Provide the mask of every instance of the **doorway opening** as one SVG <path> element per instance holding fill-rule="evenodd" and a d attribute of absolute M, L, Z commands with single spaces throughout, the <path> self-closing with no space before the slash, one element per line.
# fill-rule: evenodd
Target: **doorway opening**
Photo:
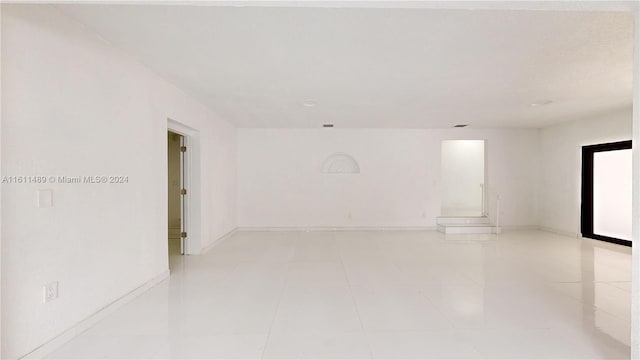
<path fill-rule="evenodd" d="M 445 217 L 477 217 L 486 216 L 485 166 L 485 140 L 444 140 L 441 144 L 441 182 L 442 186 L 441 215 Z"/>
<path fill-rule="evenodd" d="M 184 255 L 186 251 L 186 242 L 187 234 L 186 225 L 186 197 L 187 193 L 186 178 L 186 153 L 185 136 L 168 130 L 167 136 L 168 184 L 168 240 L 169 258 L 178 255 Z"/>
<path fill-rule="evenodd" d="M 632 229 L 632 143 L 630 140 L 620 142 L 592 145 L 582 147 L 581 232 L 583 237 L 595 239 L 623 245 L 631 246 Z"/>

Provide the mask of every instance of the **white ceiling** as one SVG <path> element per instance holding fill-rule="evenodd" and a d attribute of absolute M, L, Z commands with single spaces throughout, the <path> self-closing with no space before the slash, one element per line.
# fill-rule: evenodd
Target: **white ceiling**
<path fill-rule="evenodd" d="M 474 127 L 542 127 L 559 121 L 631 106 L 632 100 L 633 15 L 625 12 L 584 12 L 402 8 L 262 7 L 152 5 L 57 5 L 60 9 L 192 95 L 239 127 L 318 127 L 325 123 L 334 123 L 336 127 L 447 128 L 457 124 L 470 124 Z M 552 100 L 551 105 L 529 106 L 543 100 Z M 303 105 L 308 99 L 315 103 L 313 107 Z"/>

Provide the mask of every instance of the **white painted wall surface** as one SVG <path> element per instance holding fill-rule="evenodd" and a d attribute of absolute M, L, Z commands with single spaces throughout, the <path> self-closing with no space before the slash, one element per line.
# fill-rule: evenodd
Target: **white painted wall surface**
<path fill-rule="evenodd" d="M 443 216 L 482 216 L 483 189 L 485 173 L 484 160 L 484 140 L 444 140 L 441 147 L 441 207 Z"/>
<path fill-rule="evenodd" d="M 633 68 L 633 96 L 632 119 L 632 140 L 634 145 L 632 148 L 632 157 L 633 161 L 632 170 L 632 240 L 637 246 L 632 246 L 632 268 L 631 315 L 631 359 L 640 359 L 640 248 L 637 244 L 640 244 L 640 152 L 638 144 L 640 144 L 640 7 L 637 3 L 634 10 L 634 45 Z"/>
<path fill-rule="evenodd" d="M 1 294 L 2 284 L 2 267 L 3 269 L 2 262 L 2 215 L 1 211 L 2 205 L 2 191 L 0 190 L 0 357 L 1 357 L 3 352 L 1 339 L 3 338 L 2 333 L 1 318 L 2 320 L 2 298 Z M 0 85 L 0 175 L 3 174 L 2 167 L 2 136 L 1 132 L 2 124 L 2 116 L 3 112 L 2 107 L 2 86 Z M 0 31 L 0 59 L 2 58 L 2 35 Z M 2 30 L 2 5 L 0 5 L 0 30 Z M 0 84 L 2 83 L 2 72 L 0 68 Z M 3 187 L 0 182 L 0 189 Z M 1 59 L 0 62 L 1 65 Z"/>
<path fill-rule="evenodd" d="M 199 229 L 203 247 L 235 227 L 235 179 L 236 143 L 234 127 L 117 49 L 105 43 L 49 6 L 10 5 L 2 4 L 2 175 L 124 175 L 129 177 L 129 184 L 98 185 L 80 184 L 2 185 L 3 226 L 2 232 L 2 357 L 10 358 L 24 355 L 111 302 L 167 270 L 167 117 L 199 130 L 201 143 L 202 223 Z M 60 285 L 60 298 L 47 304 L 42 304 L 42 285 L 57 280 Z M 53 191 L 53 208 L 35 208 L 36 189 L 47 188 Z"/>
<path fill-rule="evenodd" d="M 593 173 L 593 228 L 594 234 L 602 235 L 627 240 L 632 240 L 632 149 L 626 150 L 594 152 Z"/>
<path fill-rule="evenodd" d="M 488 185 L 502 194 L 503 224 L 507 226 L 537 226 L 538 130 L 475 130 L 469 129 L 423 130 L 333 129 L 238 129 L 238 226 L 246 227 L 435 227 L 435 218 L 440 215 L 440 141 L 447 139 L 486 139 L 488 156 Z M 337 152 L 343 152 L 351 155 L 359 162 L 360 174 L 322 174 L 321 167 L 326 157 Z"/>
<path fill-rule="evenodd" d="M 540 130 L 541 160 L 540 204 L 540 224 L 543 228 L 575 236 L 580 233 L 581 179 L 581 146 L 620 141 L 632 139 L 632 114 L 631 109 L 625 109 L 584 119 L 568 122 Z"/>

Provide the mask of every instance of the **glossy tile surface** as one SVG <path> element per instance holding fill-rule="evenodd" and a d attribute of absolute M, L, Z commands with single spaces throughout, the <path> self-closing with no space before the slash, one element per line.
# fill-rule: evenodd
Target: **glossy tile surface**
<path fill-rule="evenodd" d="M 629 358 L 631 257 L 629 248 L 583 239 L 575 239 L 537 231 L 506 232 L 500 235 L 447 236 L 436 232 L 380 231 L 376 232 L 239 232 L 202 256 L 178 256 L 175 244 L 171 245 L 171 278 L 151 289 L 53 353 L 50 358 L 424 358 Z"/>

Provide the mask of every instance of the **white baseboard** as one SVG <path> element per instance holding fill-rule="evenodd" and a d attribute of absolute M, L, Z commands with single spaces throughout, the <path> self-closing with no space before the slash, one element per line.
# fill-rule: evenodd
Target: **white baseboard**
<path fill-rule="evenodd" d="M 101 320 L 122 306 L 128 303 L 149 289 L 168 278 L 170 274 L 168 269 L 126 294 L 105 306 L 96 312 L 32 351 L 21 358 L 26 359 L 41 359 L 50 354 L 61 346 L 87 330 Z"/>
<path fill-rule="evenodd" d="M 499 227 L 503 230 L 510 231 L 532 231 L 541 230 L 541 228 L 537 225 L 515 225 L 511 226 L 501 226 Z"/>
<path fill-rule="evenodd" d="M 295 226 L 291 227 L 239 227 L 237 231 L 290 231 L 303 232 L 326 231 L 433 231 L 437 229 L 436 226 L 414 227 L 387 227 L 365 226 L 343 227 L 345 226 L 331 227 L 298 227 Z"/>
<path fill-rule="evenodd" d="M 375 226 L 362 226 L 346 227 L 342 226 L 334 227 L 302 227 L 293 226 L 289 227 L 239 227 L 234 231 L 261 232 L 259 231 L 268 232 L 286 231 L 299 232 L 330 231 L 436 231 L 438 226 L 408 227 L 391 227 L 385 226 L 381 227 Z M 506 231 L 523 231 L 542 230 L 538 225 L 515 225 L 513 226 L 501 226 L 500 229 Z"/>
<path fill-rule="evenodd" d="M 549 227 L 540 226 L 540 230 L 543 231 L 548 232 L 573 238 L 581 238 L 581 234 L 562 230 Z"/>
<path fill-rule="evenodd" d="M 217 245 L 221 243 L 235 234 L 240 229 L 237 227 L 232 230 L 217 239 L 213 241 L 209 244 L 202 248 L 200 254 L 203 254 L 207 252 Z"/>

